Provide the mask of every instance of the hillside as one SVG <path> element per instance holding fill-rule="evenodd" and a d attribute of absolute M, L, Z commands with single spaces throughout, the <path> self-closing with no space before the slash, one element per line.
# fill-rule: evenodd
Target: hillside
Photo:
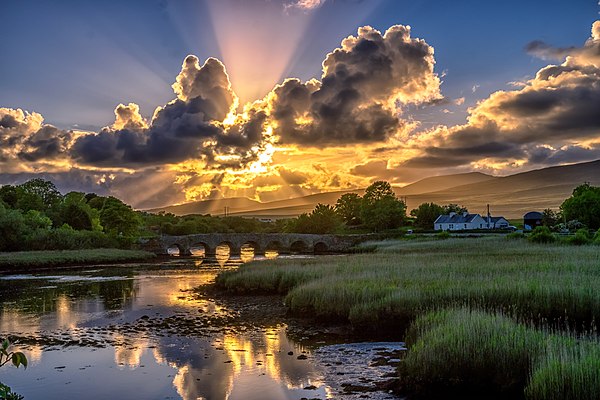
<path fill-rule="evenodd" d="M 397 195 L 406 197 L 408 209 L 412 209 L 424 202 L 434 202 L 440 204 L 457 203 L 468 207 L 471 212 L 483 213 L 489 203 L 493 215 L 502 215 L 508 218 L 519 218 L 528 211 L 550 208 L 556 209 L 578 184 L 587 182 L 600 187 L 600 160 L 591 162 L 545 168 L 503 177 L 496 177 L 476 172 L 470 173 L 429 177 L 400 188 L 394 188 Z M 171 212 L 178 215 L 210 213 L 216 215 L 223 214 L 224 207 L 228 206 L 230 215 L 249 216 L 265 218 L 280 218 L 293 217 L 305 212 L 310 212 L 317 203 L 334 204 L 341 195 L 352 192 L 362 196 L 364 189 L 356 190 L 321 193 L 284 200 L 262 203 L 244 198 L 217 199 L 197 202 L 151 210 Z"/>
<path fill-rule="evenodd" d="M 177 215 L 200 214 L 212 214 L 216 215 L 223 214 L 225 206 L 229 208 L 228 212 L 232 214 L 242 212 L 254 210 L 261 207 L 262 203 L 247 198 L 243 198 L 214 199 L 187 203 L 183 204 L 158 208 L 147 210 L 147 211 L 156 213 L 162 211 L 163 211 Z"/>

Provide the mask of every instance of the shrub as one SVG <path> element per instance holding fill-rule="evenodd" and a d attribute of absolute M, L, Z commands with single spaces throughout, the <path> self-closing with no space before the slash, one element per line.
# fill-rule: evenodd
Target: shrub
<path fill-rule="evenodd" d="M 506 236 L 507 239 L 516 240 L 525 238 L 525 234 L 521 232 L 514 232 L 507 235 Z"/>
<path fill-rule="evenodd" d="M 534 243 L 552 243 L 556 241 L 556 237 L 552 234 L 549 228 L 545 226 L 539 226 L 534 229 L 534 231 L 529 235 L 528 240 Z"/>
<path fill-rule="evenodd" d="M 595 244 L 600 244 L 600 229 L 595 233 L 594 238 L 593 240 Z"/>
<path fill-rule="evenodd" d="M 451 236 L 449 232 L 447 231 L 442 231 L 436 234 L 436 238 L 442 240 L 449 239 Z"/>
<path fill-rule="evenodd" d="M 577 231 L 574 236 L 568 238 L 567 241 L 569 244 L 576 245 L 583 245 L 587 244 L 591 242 L 591 240 L 589 236 L 588 230 L 583 228 L 578 230 Z"/>

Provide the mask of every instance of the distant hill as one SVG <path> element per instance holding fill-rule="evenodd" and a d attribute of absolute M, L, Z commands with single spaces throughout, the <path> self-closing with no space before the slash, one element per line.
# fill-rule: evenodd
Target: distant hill
<path fill-rule="evenodd" d="M 183 204 L 146 210 L 152 212 L 157 212 L 164 211 L 178 215 L 201 214 L 208 214 L 219 215 L 224 213 L 224 208 L 229 207 L 228 213 L 236 213 L 254 210 L 261 207 L 263 203 L 246 198 L 240 197 L 238 198 L 214 199 L 192 202 Z"/>
<path fill-rule="evenodd" d="M 429 177 L 400 188 L 394 188 L 397 195 L 406 197 L 408 210 L 412 209 L 424 202 L 434 202 L 440 204 L 456 203 L 466 206 L 471 212 L 484 213 L 489 203 L 493 215 L 502 215 L 508 218 L 521 218 L 524 213 L 534 210 L 541 211 L 546 208 L 557 208 L 565 198 L 569 197 L 576 186 L 585 182 L 600 187 L 600 160 L 591 162 L 545 168 L 503 177 L 496 177 L 476 172 L 470 173 Z M 321 193 L 284 200 L 262 203 L 244 198 L 217 199 L 196 202 L 150 210 L 171 212 L 177 215 L 210 213 L 216 215 L 222 215 L 226 205 L 231 215 L 250 216 L 265 218 L 280 218 L 293 217 L 305 212 L 310 212 L 317 203 L 334 204 L 342 194 L 351 193 L 364 194 L 364 189 L 356 190 Z"/>
<path fill-rule="evenodd" d="M 403 196 L 427 193 L 453 188 L 453 187 L 496 180 L 497 177 L 477 172 L 458 174 L 429 177 L 399 188 L 395 188 L 396 194 Z"/>

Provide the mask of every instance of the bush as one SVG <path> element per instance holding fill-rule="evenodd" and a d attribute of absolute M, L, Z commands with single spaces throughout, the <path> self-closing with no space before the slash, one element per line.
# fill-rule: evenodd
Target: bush
<path fill-rule="evenodd" d="M 442 240 L 449 239 L 451 236 L 449 232 L 447 231 L 442 231 L 436 234 L 436 238 Z"/>
<path fill-rule="evenodd" d="M 589 244 L 591 241 L 588 230 L 586 229 L 578 229 L 574 236 L 568 238 L 567 241 L 569 244 L 576 245 L 582 245 Z"/>
<path fill-rule="evenodd" d="M 529 235 L 528 239 L 530 242 L 537 243 L 552 243 L 556 241 L 556 237 L 552 234 L 549 228 L 545 226 L 539 226 L 534 229 L 534 231 Z"/>
<path fill-rule="evenodd" d="M 593 241 L 595 244 L 600 244 L 600 229 L 595 233 Z"/>
<path fill-rule="evenodd" d="M 525 238 L 525 234 L 521 232 L 514 232 L 507 235 L 506 236 L 507 239 L 514 240 L 521 239 Z"/>
<path fill-rule="evenodd" d="M 24 248 L 31 250 L 69 250 L 99 248 L 109 248 L 126 247 L 128 243 L 126 239 L 118 239 L 97 231 L 78 231 L 64 227 L 52 230 L 38 229 L 27 235 L 24 240 Z"/>

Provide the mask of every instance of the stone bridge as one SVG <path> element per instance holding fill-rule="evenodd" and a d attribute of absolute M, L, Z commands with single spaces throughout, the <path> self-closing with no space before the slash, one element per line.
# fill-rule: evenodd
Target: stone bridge
<path fill-rule="evenodd" d="M 215 256 L 217 246 L 226 244 L 229 248 L 231 257 L 240 255 L 242 246 L 247 245 L 253 247 L 255 254 L 263 254 L 269 250 L 277 250 L 280 254 L 293 253 L 314 253 L 318 254 L 343 252 L 361 242 L 374 239 L 373 235 L 330 235 L 308 234 L 260 233 L 212 233 L 210 234 L 196 234 L 180 236 L 174 236 L 164 235 L 160 237 L 144 241 L 141 245 L 142 249 L 161 255 L 169 255 L 169 248 L 177 247 L 180 255 L 192 255 L 192 249 L 204 249 L 205 256 Z"/>

